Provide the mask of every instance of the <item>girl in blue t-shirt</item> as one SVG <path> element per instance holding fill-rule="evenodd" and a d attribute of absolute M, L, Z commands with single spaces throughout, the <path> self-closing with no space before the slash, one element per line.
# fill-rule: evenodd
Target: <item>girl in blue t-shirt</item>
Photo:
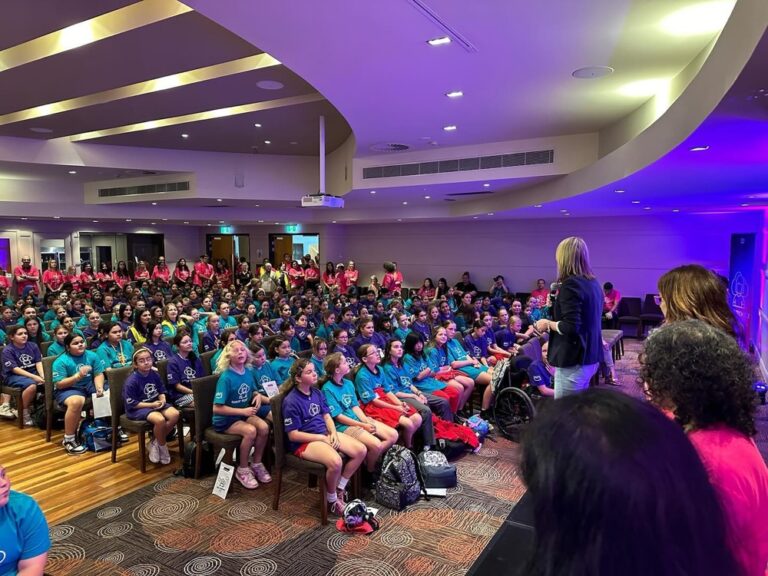
<path fill-rule="evenodd" d="M 279 336 L 274 339 L 270 345 L 269 350 L 270 363 L 278 378 L 278 382 L 284 382 L 288 377 L 288 373 L 295 360 L 289 339 Z"/>
<path fill-rule="evenodd" d="M 315 366 L 319 378 L 324 378 L 326 375 L 324 364 L 325 360 L 328 355 L 328 344 L 326 340 L 322 338 L 315 337 L 313 341 L 312 352 L 310 359 Z"/>
<path fill-rule="evenodd" d="M 489 367 L 482 363 L 481 360 L 468 353 L 457 338 L 456 324 L 451 321 L 446 321 L 444 325 L 448 339 L 447 343 L 448 357 L 450 361 L 451 368 L 458 370 L 466 374 L 473 379 L 475 385 L 488 387 L 491 381 L 491 373 Z"/>
<path fill-rule="evenodd" d="M 66 327 L 62 325 L 58 325 L 53 332 L 53 341 L 49 347 L 47 352 L 47 356 L 57 356 L 65 352 L 64 343 L 63 345 L 64 339 L 69 333 Z"/>
<path fill-rule="evenodd" d="M 300 458 L 321 464 L 326 467 L 326 485 L 330 491 L 326 494 L 329 510 L 333 515 L 342 516 L 345 508 L 344 493 L 349 480 L 357 470 L 366 456 L 367 451 L 364 444 L 345 434 L 338 434 L 324 395 L 316 386 L 318 378 L 314 365 L 309 359 L 298 359 L 291 367 L 288 378 L 281 387 L 281 391 L 284 395 L 282 406 L 284 428 L 287 438 L 288 449 Z M 339 452 L 347 456 L 348 460 L 344 463 Z"/>
<path fill-rule="evenodd" d="M 99 347 L 96 350 L 97 355 L 101 358 L 105 368 L 121 368 L 130 365 L 134 352 L 134 348 L 131 342 L 123 339 L 123 332 L 121 327 L 118 323 L 110 322 L 105 324 L 104 332 L 106 336 Z"/>
<path fill-rule="evenodd" d="M 460 403 L 463 398 L 463 387 L 436 379 L 438 366 L 431 364 L 428 356 L 424 351 L 424 343 L 418 333 L 410 333 L 403 344 L 404 355 L 402 359 L 402 365 L 414 386 L 422 393 L 428 395 L 434 395 L 446 399 L 449 403 L 451 411 L 454 415 L 460 409 Z"/>
<path fill-rule="evenodd" d="M 353 383 L 345 378 L 350 372 L 349 364 L 341 353 L 334 353 L 327 357 L 325 364 L 328 376 L 322 387 L 331 415 L 334 419 L 337 430 L 363 443 L 367 450 L 366 465 L 369 472 L 374 472 L 378 459 L 398 440 L 398 432 L 393 428 L 366 415 L 361 408 Z"/>
<path fill-rule="evenodd" d="M 355 386 L 366 415 L 392 427 L 402 429 L 404 447 L 411 448 L 413 436 L 422 424 L 422 419 L 419 413 L 409 405 L 386 390 L 384 383 L 384 374 L 380 366 L 382 355 L 377 347 L 372 344 L 364 344 L 359 348 L 358 353 L 361 363 L 354 373 Z"/>
<path fill-rule="evenodd" d="M 271 382 L 278 386 L 282 383 L 268 361 L 267 363 L 266 351 L 263 346 L 259 345 L 251 350 L 251 361 L 250 368 L 253 373 L 257 388 L 258 393 L 261 395 L 262 405 L 257 415 L 261 418 L 272 421 L 270 402 L 269 397 L 266 391 L 265 384 Z"/>
<path fill-rule="evenodd" d="M 225 346 L 217 366 L 221 374 L 217 383 L 213 408 L 213 426 L 217 432 L 242 436 L 239 452 L 238 467 L 235 472 L 235 477 L 246 489 L 256 489 L 260 483 L 269 483 L 272 479 L 262 462 L 263 454 L 269 437 L 269 427 L 266 421 L 258 416 L 262 401 L 252 371 L 248 369 L 249 351 L 243 343 L 235 339 Z M 251 449 L 253 449 L 253 464 L 248 465 Z"/>
<path fill-rule="evenodd" d="M 153 425 L 154 437 L 150 443 L 149 450 L 149 460 L 153 463 L 169 464 L 171 459 L 166 442 L 166 437 L 176 426 L 179 416 L 179 411 L 166 401 L 166 388 L 159 373 L 153 369 L 153 357 L 151 351 L 143 347 L 135 351 L 132 357 L 132 362 L 134 370 L 127 378 L 122 391 L 127 417 L 132 420 L 145 420 Z"/>
<path fill-rule="evenodd" d="M 101 397 L 108 387 L 105 381 L 103 363 L 96 353 L 86 349 L 85 339 L 77 334 L 68 334 L 64 341 L 66 352 L 57 357 L 52 366 L 52 380 L 54 385 L 56 402 L 65 408 L 64 427 L 64 438 L 62 444 L 68 454 L 80 454 L 86 451 L 86 447 L 77 443 L 75 434 L 86 399 L 94 393 Z"/>
<path fill-rule="evenodd" d="M 333 332 L 336 327 L 335 320 L 336 322 L 336 313 L 332 310 L 326 310 L 323 314 L 323 324 L 317 328 L 315 335 L 317 337 L 325 338 L 327 341 L 331 341 L 333 337 Z"/>
<path fill-rule="evenodd" d="M 224 349 L 228 343 L 236 339 L 236 336 L 234 332 L 230 330 L 223 331 L 220 339 L 219 340 L 218 347 L 217 349 L 211 358 L 210 363 L 212 370 L 213 374 L 219 373 L 217 366 L 220 358 Z"/>

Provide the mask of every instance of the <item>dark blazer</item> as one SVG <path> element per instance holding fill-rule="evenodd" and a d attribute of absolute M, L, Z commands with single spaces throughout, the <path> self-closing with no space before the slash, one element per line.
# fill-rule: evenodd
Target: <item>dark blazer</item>
<path fill-rule="evenodd" d="M 603 292 L 597 280 L 576 276 L 565 279 L 561 284 L 558 295 L 553 302 L 553 320 L 559 323 L 560 334 L 555 330 L 550 331 L 548 358 L 550 365 L 558 367 L 571 367 L 594 364 L 601 361 L 603 353 L 601 331 L 601 317 L 603 305 Z"/>

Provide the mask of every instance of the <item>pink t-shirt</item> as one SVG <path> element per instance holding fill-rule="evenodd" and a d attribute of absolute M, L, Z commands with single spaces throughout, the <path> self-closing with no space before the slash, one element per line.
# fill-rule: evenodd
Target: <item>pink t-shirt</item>
<path fill-rule="evenodd" d="M 768 560 L 768 469 L 754 442 L 750 439 L 728 427 L 720 425 L 692 432 L 688 436 L 696 448 L 722 503 L 728 528 L 728 543 L 738 562 L 744 567 L 744 576 L 765 576 Z"/>

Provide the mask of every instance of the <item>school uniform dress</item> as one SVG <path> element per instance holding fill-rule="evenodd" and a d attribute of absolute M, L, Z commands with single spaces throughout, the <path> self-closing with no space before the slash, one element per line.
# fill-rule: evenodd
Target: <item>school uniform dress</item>
<path fill-rule="evenodd" d="M 256 387 L 256 383 L 252 371 L 246 369 L 242 375 L 230 368 L 221 374 L 218 380 L 214 397 L 214 404 L 230 406 L 236 408 L 245 408 L 251 405 Z M 233 423 L 246 420 L 245 416 L 224 415 L 213 413 L 213 426 L 217 432 L 225 432 Z"/>
<path fill-rule="evenodd" d="M 315 387 L 311 387 L 307 395 L 295 387 L 284 397 L 282 406 L 284 430 L 286 435 L 285 440 L 288 449 L 297 456 L 301 456 L 309 443 L 292 442 L 288 436 L 289 432 L 296 430 L 308 433 L 327 435 L 328 431 L 324 418 L 324 414 L 330 414 L 330 410 L 323 392 Z"/>
<path fill-rule="evenodd" d="M 166 395 L 166 388 L 158 372 L 150 370 L 148 374 L 144 375 L 137 371 L 132 372 L 127 379 L 123 388 L 123 397 L 127 417 L 132 420 L 146 420 L 151 412 L 166 410 L 171 405 L 166 401 L 161 408 L 137 408 L 138 404 L 144 402 L 154 402 L 158 400 L 160 395 Z"/>

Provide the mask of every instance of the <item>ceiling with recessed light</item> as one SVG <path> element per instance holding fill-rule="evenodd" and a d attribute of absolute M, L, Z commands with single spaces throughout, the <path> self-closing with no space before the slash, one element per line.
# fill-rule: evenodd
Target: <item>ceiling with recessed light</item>
<path fill-rule="evenodd" d="M 759 0 L 621 0 L 531 2 L 440 0 L 404 0 L 379 4 L 336 0 L 296 7 L 282 0 L 185 0 L 102 0 L 68 0 L 65 11 L 58 0 L 7 0 L 0 25 L 0 199 L 8 215 L 22 209 L 20 198 L 39 204 L 22 208 L 25 214 L 42 218 L 50 208 L 39 182 L 57 181 L 57 196 L 72 203 L 73 215 L 83 214 L 83 183 L 181 173 L 196 173 L 200 184 L 188 197 L 157 199 L 155 219 L 198 222 L 221 217 L 230 223 L 267 221 L 345 222 L 448 219 L 585 216 L 707 210 L 716 208 L 751 209 L 768 201 L 768 152 L 767 39 L 758 44 L 768 22 L 768 8 Z M 362 168 L 479 157 L 553 149 L 551 165 L 468 170 L 365 181 Z M 345 195 L 345 210 L 300 209 L 300 195 L 318 192 L 316 162 L 291 163 L 285 157 L 310 159 L 319 155 L 319 117 L 324 116 L 329 192 Z M 139 217 L 147 202 L 128 197 L 121 209 L 88 204 L 85 208 L 93 218 Z M 276 167 L 255 190 L 265 164 L 248 165 L 253 153 Z M 725 53 L 733 71 L 721 74 Z"/>

